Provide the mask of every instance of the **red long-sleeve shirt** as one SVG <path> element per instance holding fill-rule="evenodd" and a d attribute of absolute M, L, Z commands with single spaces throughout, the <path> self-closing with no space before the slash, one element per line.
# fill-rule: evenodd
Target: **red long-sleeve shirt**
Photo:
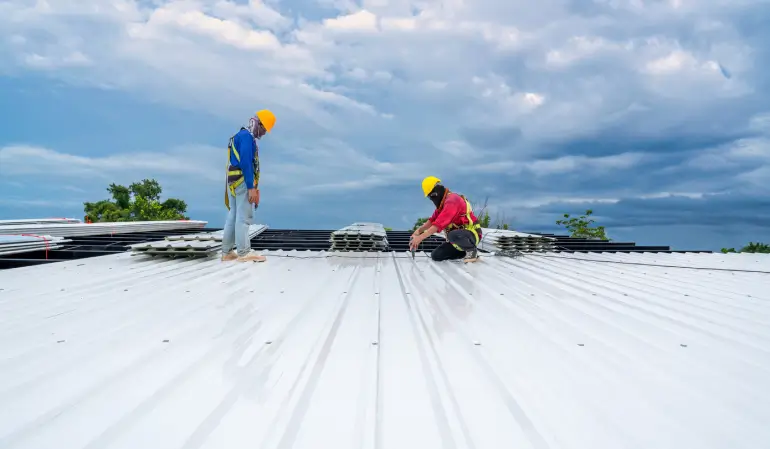
<path fill-rule="evenodd" d="M 443 231 L 448 225 L 453 224 L 460 227 L 469 224 L 466 215 L 466 201 L 458 194 L 450 192 L 447 196 L 441 209 L 436 209 L 428 221 L 433 225 L 437 227 L 437 232 Z M 477 222 L 477 217 L 471 212 L 471 217 L 473 222 Z"/>

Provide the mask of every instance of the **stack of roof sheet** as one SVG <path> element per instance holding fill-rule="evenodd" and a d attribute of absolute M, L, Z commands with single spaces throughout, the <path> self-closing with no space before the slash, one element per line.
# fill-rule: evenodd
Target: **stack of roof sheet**
<path fill-rule="evenodd" d="M 383 225 L 378 223 L 355 223 L 351 225 L 332 232 L 330 240 L 331 244 L 330 250 L 335 251 L 382 251 L 388 248 L 387 234 Z"/>
<path fill-rule="evenodd" d="M 0 256 L 37 251 L 44 250 L 48 250 L 60 248 L 62 243 L 70 242 L 70 240 L 59 237 L 47 235 L 0 235 Z"/>
<path fill-rule="evenodd" d="M 223 239 L 224 230 L 218 230 L 218 231 L 202 233 L 188 234 L 169 236 L 165 237 L 165 240 L 174 241 L 216 241 L 221 242 Z M 259 224 L 253 224 L 249 226 L 249 231 L 251 238 L 262 233 L 269 228 L 267 225 Z"/>
<path fill-rule="evenodd" d="M 0 234 L 24 234 L 47 235 L 61 237 L 68 237 L 123 234 L 130 233 L 192 229 L 197 229 L 205 227 L 207 221 L 187 220 L 175 220 L 173 221 L 145 221 L 123 222 L 104 222 L 88 224 L 82 223 L 60 223 L 20 224 L 0 225 Z"/>
<path fill-rule="evenodd" d="M 147 242 L 131 245 L 130 247 L 132 254 L 144 254 L 156 256 L 177 257 L 207 257 L 221 250 L 223 235 L 223 230 L 214 232 L 184 235 L 180 236 L 170 236 L 160 241 Z M 249 226 L 249 240 L 268 229 L 266 225 L 258 224 L 254 224 Z"/>
<path fill-rule="evenodd" d="M 0 226 L 16 226 L 20 225 L 41 224 L 54 224 L 77 223 L 81 223 L 81 220 L 72 218 L 45 218 L 41 219 L 18 219 L 0 220 Z"/>
<path fill-rule="evenodd" d="M 554 238 L 508 230 L 486 228 L 482 228 L 482 240 L 479 245 L 479 249 L 486 251 L 498 253 L 535 252 L 553 251 L 556 247 Z"/>

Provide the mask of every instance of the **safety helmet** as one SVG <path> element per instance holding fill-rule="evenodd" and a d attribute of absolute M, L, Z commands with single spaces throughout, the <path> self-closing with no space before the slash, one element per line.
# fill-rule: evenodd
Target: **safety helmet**
<path fill-rule="evenodd" d="M 261 111 L 256 112 L 257 117 L 265 128 L 266 132 L 270 133 L 273 126 L 274 126 L 276 119 L 274 114 L 269 110 L 259 110 Z"/>
<path fill-rule="evenodd" d="M 425 196 L 427 197 L 431 192 L 437 184 L 442 181 L 436 177 L 432 176 L 427 176 L 429 177 L 424 178 L 422 182 L 422 188 Z"/>

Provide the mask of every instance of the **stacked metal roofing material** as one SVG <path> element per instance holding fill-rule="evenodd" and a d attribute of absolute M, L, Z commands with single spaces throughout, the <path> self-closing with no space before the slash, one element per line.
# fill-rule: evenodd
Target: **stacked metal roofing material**
<path fill-rule="evenodd" d="M 332 232 L 330 239 L 331 245 L 330 250 L 335 251 L 377 251 L 386 250 L 388 246 L 387 234 L 383 225 L 378 223 L 356 223 Z"/>
<path fill-rule="evenodd" d="M 130 245 L 130 249 L 135 255 L 142 254 L 156 256 L 179 257 L 207 257 L 220 251 L 222 245 L 223 231 L 215 231 L 215 232 L 170 236 L 160 241 L 154 241 Z M 257 224 L 249 225 L 249 240 L 250 240 L 267 229 L 267 225 Z"/>
<path fill-rule="evenodd" d="M 82 221 L 78 219 L 70 218 L 46 218 L 42 219 L 18 219 L 0 220 L 0 226 L 26 225 L 35 224 L 58 224 L 77 223 L 81 223 Z"/>
<path fill-rule="evenodd" d="M 155 449 L 200 448 L 286 448 L 473 449 L 764 448 L 770 437 L 770 256 L 758 254 L 600 254 L 528 253 L 518 258 L 485 256 L 480 263 L 432 262 L 426 252 L 413 259 L 406 253 L 270 252 L 263 264 L 224 263 L 214 259 L 146 260 L 126 253 L 0 272 L 0 448 L 132 448 Z"/>
<path fill-rule="evenodd" d="M 89 224 L 79 223 L 53 223 L 31 224 L 0 225 L 0 234 L 26 234 L 47 235 L 61 237 L 67 237 L 101 235 L 111 235 L 125 233 L 184 229 L 197 229 L 205 227 L 207 221 L 189 220 L 174 220 L 172 221 L 146 221 L 93 223 Z"/>
<path fill-rule="evenodd" d="M 71 241 L 64 238 L 47 235 L 43 236 L 34 235 L 0 235 L 0 256 L 7 255 L 25 253 L 37 251 L 46 251 L 61 248 L 61 244 Z"/>
<path fill-rule="evenodd" d="M 535 252 L 552 251 L 555 249 L 555 240 L 554 238 L 508 230 L 486 228 L 482 228 L 482 239 L 479 245 L 479 249 L 490 252 L 501 253 L 530 252 L 537 251 Z"/>

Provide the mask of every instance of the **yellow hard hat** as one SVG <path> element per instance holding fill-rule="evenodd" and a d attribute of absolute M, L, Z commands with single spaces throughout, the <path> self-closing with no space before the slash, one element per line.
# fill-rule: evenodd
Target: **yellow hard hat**
<path fill-rule="evenodd" d="M 442 181 L 436 177 L 432 176 L 427 176 L 429 177 L 424 178 L 422 182 L 422 188 L 425 196 L 427 197 L 436 185 Z"/>
<path fill-rule="evenodd" d="M 269 110 L 261 110 L 255 113 L 257 117 L 265 128 L 265 129 L 269 134 L 276 121 L 275 115 Z"/>

